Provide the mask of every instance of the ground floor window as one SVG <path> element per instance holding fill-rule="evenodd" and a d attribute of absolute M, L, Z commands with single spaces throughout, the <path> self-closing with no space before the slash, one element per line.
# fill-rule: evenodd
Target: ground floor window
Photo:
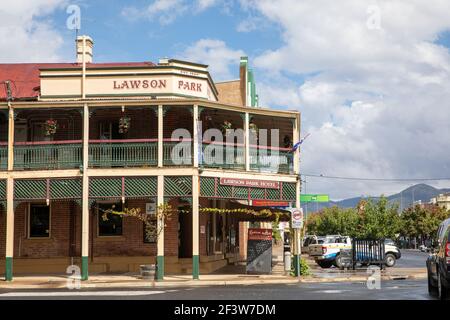
<path fill-rule="evenodd" d="M 50 238 L 50 207 L 44 204 L 30 204 L 29 223 L 29 238 Z"/>
<path fill-rule="evenodd" d="M 108 213 L 104 213 L 111 209 L 115 211 L 122 211 L 123 209 L 122 203 L 98 203 L 98 236 L 121 236 L 123 233 L 123 220 L 122 216 L 116 214 Z"/>

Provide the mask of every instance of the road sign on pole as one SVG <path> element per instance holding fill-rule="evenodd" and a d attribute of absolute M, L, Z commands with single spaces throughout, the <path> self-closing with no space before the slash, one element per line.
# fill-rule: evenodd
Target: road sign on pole
<path fill-rule="evenodd" d="M 329 202 L 329 195 L 325 194 L 301 194 L 300 197 L 300 201 L 301 203 L 316 202 Z"/>
<path fill-rule="evenodd" d="M 299 229 L 303 228 L 303 218 L 304 220 L 303 209 L 301 208 L 293 208 L 289 211 L 291 211 L 291 218 L 292 228 L 295 229 Z"/>

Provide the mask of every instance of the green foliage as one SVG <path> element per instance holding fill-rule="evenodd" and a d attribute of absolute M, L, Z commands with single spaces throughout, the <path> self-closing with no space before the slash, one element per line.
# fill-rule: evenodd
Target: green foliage
<path fill-rule="evenodd" d="M 300 275 L 303 276 L 307 276 L 311 274 L 309 265 L 307 263 L 305 259 L 300 259 Z M 292 261 L 292 265 L 290 273 L 291 276 L 295 276 L 295 272 L 293 263 L 293 259 Z"/>
<path fill-rule="evenodd" d="M 401 215 L 401 229 L 400 234 L 403 236 L 410 237 L 433 238 L 436 234 L 439 224 L 444 220 L 450 216 L 450 212 L 437 206 L 423 206 L 418 205 L 405 209 Z"/>
<path fill-rule="evenodd" d="M 361 201 L 356 208 L 342 208 L 334 207 L 324 209 L 321 213 L 317 213 L 309 217 L 307 226 L 308 233 L 320 235 L 335 234 L 347 235 L 351 237 L 368 238 L 385 238 L 394 237 L 399 232 L 400 226 L 400 219 L 397 213 L 398 209 L 396 205 L 389 205 L 386 197 L 382 197 L 379 201 L 375 202 L 370 199 L 367 201 Z"/>

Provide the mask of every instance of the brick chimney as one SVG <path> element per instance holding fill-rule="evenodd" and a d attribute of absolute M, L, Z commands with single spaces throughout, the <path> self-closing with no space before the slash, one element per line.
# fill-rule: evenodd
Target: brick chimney
<path fill-rule="evenodd" d="M 83 63 L 83 55 L 85 56 L 85 62 L 88 63 L 92 63 L 93 61 L 93 41 L 89 36 L 83 35 L 77 37 L 76 41 L 77 59 L 77 63 Z M 84 54 L 83 52 L 83 43 L 85 43 L 85 47 Z"/>
<path fill-rule="evenodd" d="M 242 103 L 243 106 L 247 106 L 247 86 L 248 78 L 247 80 L 248 68 L 248 57 L 244 56 L 240 58 L 240 88 Z"/>

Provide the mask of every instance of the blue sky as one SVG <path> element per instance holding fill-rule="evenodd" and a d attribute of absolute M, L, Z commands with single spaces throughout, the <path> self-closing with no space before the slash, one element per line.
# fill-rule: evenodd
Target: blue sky
<path fill-rule="evenodd" d="M 66 29 L 67 5 L 76 4 L 81 8 L 81 33 L 90 35 L 94 40 L 94 61 L 157 61 L 161 57 L 180 58 L 207 64 L 215 81 L 238 78 L 239 56 L 247 55 L 255 73 L 261 104 L 266 107 L 299 110 L 302 114 L 302 134 L 312 133 L 301 148 L 301 172 L 350 177 L 385 178 L 435 178 L 450 177 L 450 142 L 446 137 L 450 136 L 450 105 L 450 2 L 446 0 L 199 0 L 137 0 L 133 1 L 103 0 L 15 0 L 0 9 L 0 62 L 24 62 L 75 61 L 74 31 Z M 335 181 L 310 178 L 308 192 L 329 193 L 332 199 L 364 195 L 391 194 L 412 184 Z M 450 187 L 450 181 L 429 181 L 435 187 Z"/>

